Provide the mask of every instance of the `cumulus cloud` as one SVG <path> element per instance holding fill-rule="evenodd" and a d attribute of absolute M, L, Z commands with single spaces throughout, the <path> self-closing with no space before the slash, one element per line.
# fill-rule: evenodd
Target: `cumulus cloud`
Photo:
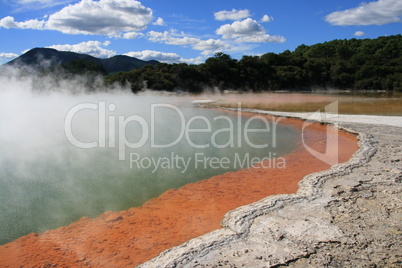
<path fill-rule="evenodd" d="M 356 31 L 354 34 L 354 36 L 362 36 L 366 35 L 365 32 L 361 31 Z"/>
<path fill-rule="evenodd" d="M 235 38 L 235 37 L 246 36 L 252 35 L 265 32 L 264 28 L 256 21 L 250 18 L 240 21 L 236 21 L 231 24 L 226 24 L 217 29 L 216 32 L 218 35 L 222 35 L 224 39 Z"/>
<path fill-rule="evenodd" d="M 268 35 L 263 27 L 256 21 L 250 18 L 240 21 L 236 21 L 231 24 L 226 24 L 217 29 L 216 32 L 219 36 L 221 34 L 224 39 L 234 39 L 235 42 L 240 43 L 267 43 L 271 42 L 280 43 L 287 41 L 284 37 L 280 36 L 274 36 Z"/>
<path fill-rule="evenodd" d="M 46 22 L 42 20 L 33 19 L 22 22 L 16 22 L 14 18 L 10 16 L 8 16 L 0 20 L 0 27 L 2 27 L 7 29 L 11 28 L 28 29 L 33 29 L 40 30 L 44 29 L 45 24 Z"/>
<path fill-rule="evenodd" d="M 183 34 L 177 34 L 176 32 L 172 31 L 167 31 L 161 32 L 151 31 L 147 33 L 148 39 L 149 40 L 153 42 L 157 42 L 172 45 L 193 45 L 197 43 L 200 39 L 191 37 L 188 37 Z"/>
<path fill-rule="evenodd" d="M 162 17 L 161 19 L 160 16 L 154 23 L 153 21 L 153 25 L 161 26 L 165 26 L 166 25 Z"/>
<path fill-rule="evenodd" d="M 207 55 L 212 54 L 218 51 L 226 50 L 230 48 L 230 45 L 223 41 L 222 40 L 214 39 L 203 40 L 198 38 L 190 37 L 186 36 L 182 33 L 178 34 L 173 31 L 166 31 L 162 32 L 150 31 L 147 35 L 149 40 L 153 42 L 157 42 L 172 45 L 181 45 L 183 46 L 190 45 L 193 49 L 203 51 L 202 54 Z"/>
<path fill-rule="evenodd" d="M 199 50 L 203 50 L 201 54 L 206 55 L 214 54 L 214 53 L 222 51 L 231 49 L 231 46 L 221 40 L 217 39 L 210 39 L 206 40 L 199 40 L 193 47 L 193 49 Z"/>
<path fill-rule="evenodd" d="M 72 45 L 70 44 L 60 45 L 56 45 L 48 46 L 48 48 L 52 48 L 61 51 L 67 51 L 86 54 L 99 58 L 108 58 L 113 56 L 116 55 L 116 51 L 108 50 L 102 47 L 110 45 L 110 41 L 106 41 L 102 43 L 98 41 L 86 41 L 88 42 L 84 42 L 77 44 Z"/>
<path fill-rule="evenodd" d="M 10 60 L 15 58 L 19 56 L 18 54 L 12 53 L 0 53 L 0 59 L 6 60 Z"/>
<path fill-rule="evenodd" d="M 137 58 L 139 59 L 148 61 L 149 60 L 156 60 L 161 62 L 170 63 L 178 63 L 182 62 L 194 64 L 201 63 L 203 59 L 204 58 L 200 57 L 189 59 L 185 59 L 183 58 L 179 55 L 175 53 L 169 53 L 157 51 L 147 50 L 143 50 L 145 51 L 131 52 L 125 53 L 124 55 Z"/>
<path fill-rule="evenodd" d="M 326 16 L 325 20 L 333 25 L 382 25 L 390 23 L 400 22 L 402 14 L 402 0 L 378 0 L 378 1 L 366 3 L 363 3 L 359 6 L 355 8 L 334 12 Z"/>
<path fill-rule="evenodd" d="M 120 36 L 124 39 L 136 39 L 136 38 L 144 36 L 144 34 L 143 33 L 135 32 L 128 32 L 121 35 L 123 36 Z"/>
<path fill-rule="evenodd" d="M 260 22 L 272 22 L 273 21 L 273 17 L 270 16 L 265 14 L 261 19 Z"/>
<path fill-rule="evenodd" d="M 134 31 L 140 31 L 145 29 L 152 21 L 152 10 L 142 5 L 140 2 L 132 0 L 102 0 L 98 1 L 88 0 L 82 0 L 76 4 L 70 5 L 55 13 L 49 16 L 47 23 L 48 28 L 57 30 L 69 34 L 87 34 L 110 35 L 114 35 L 119 32 Z"/>
<path fill-rule="evenodd" d="M 230 20 L 239 20 L 250 17 L 251 15 L 248 9 L 240 10 L 232 9 L 231 11 L 227 11 L 225 10 L 214 13 L 215 19 L 219 21 Z"/>
<path fill-rule="evenodd" d="M 37 20 L 37 19 L 20 22 L 15 22 L 13 17 L 6 17 L 0 20 L 0 26 L 6 28 L 39 29 L 56 30 L 68 34 L 85 34 L 98 35 L 117 36 L 124 32 L 132 32 L 144 30 L 152 22 L 153 18 L 151 9 L 144 6 L 139 2 L 134 0 L 83 0 L 73 5 L 69 5 L 48 17 L 47 21 Z"/>

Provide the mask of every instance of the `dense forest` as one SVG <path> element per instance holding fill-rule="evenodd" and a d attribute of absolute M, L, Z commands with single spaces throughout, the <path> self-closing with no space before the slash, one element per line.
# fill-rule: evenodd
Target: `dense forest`
<path fill-rule="evenodd" d="M 199 92 L 207 88 L 216 88 L 220 90 L 254 91 L 277 90 L 303 90 L 315 88 L 320 89 L 334 88 L 339 89 L 364 90 L 402 90 L 402 35 L 397 35 L 371 39 L 335 40 L 310 46 L 300 45 L 293 51 L 287 50 L 280 54 L 268 53 L 261 56 L 243 56 L 239 61 L 224 53 L 216 53 L 214 57 L 208 58 L 203 64 L 195 65 L 189 65 L 184 63 L 174 64 L 160 63 L 156 65 L 149 65 L 126 72 L 113 73 L 106 76 L 105 81 L 108 85 L 116 83 L 130 86 L 133 92 L 148 88 L 154 90 Z"/>
<path fill-rule="evenodd" d="M 279 54 L 269 53 L 259 56 L 244 56 L 240 59 L 234 59 L 229 55 L 222 53 L 217 53 L 200 65 L 191 65 L 183 63 L 174 64 L 160 63 L 156 61 L 144 61 L 131 57 L 121 55 L 106 59 L 95 58 L 90 55 L 59 51 L 47 48 L 35 48 L 29 51 L 5 65 L 17 67 L 29 74 L 35 73 L 35 85 L 39 90 L 44 87 L 44 77 L 52 79 L 54 84 L 84 76 L 85 86 L 91 91 L 96 91 L 105 84 L 109 87 L 115 84 L 130 88 L 134 93 L 145 89 L 169 91 L 200 92 L 209 89 L 213 91 L 220 90 L 247 91 L 304 90 L 346 89 L 351 90 L 373 90 L 402 91 L 402 35 L 380 37 L 376 39 L 363 39 L 335 40 L 310 46 L 300 45 L 293 51 L 287 50 Z"/>

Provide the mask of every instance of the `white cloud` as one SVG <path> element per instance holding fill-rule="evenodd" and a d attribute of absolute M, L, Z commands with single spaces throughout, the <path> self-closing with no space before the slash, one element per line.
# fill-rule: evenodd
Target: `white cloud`
<path fill-rule="evenodd" d="M 272 22 L 274 20 L 273 17 L 265 14 L 261 19 L 260 22 Z"/>
<path fill-rule="evenodd" d="M 126 32 L 128 33 L 124 33 L 121 37 L 125 39 L 136 39 L 136 38 L 144 36 L 144 34 L 143 33 L 135 32 Z"/>
<path fill-rule="evenodd" d="M 286 40 L 286 38 L 282 36 L 273 36 L 266 34 L 256 34 L 256 35 L 240 37 L 236 39 L 235 38 L 235 42 L 240 43 L 284 43 Z"/>
<path fill-rule="evenodd" d="M 256 21 L 250 18 L 240 21 L 236 21 L 231 24 L 227 24 L 222 26 L 216 30 L 216 33 L 220 35 L 225 39 L 233 39 L 234 42 L 239 43 L 282 43 L 286 41 L 285 37 L 279 36 L 274 36 L 268 35 L 263 27 Z"/>
<path fill-rule="evenodd" d="M 342 11 L 333 12 L 325 17 L 326 21 L 334 25 L 382 25 L 390 23 L 400 22 L 402 14 L 402 0 L 378 0 L 378 1 L 366 3 L 363 3 L 359 6 L 355 8 L 349 9 Z"/>
<path fill-rule="evenodd" d="M 29 29 L 33 29 L 40 30 L 44 29 L 45 21 L 38 20 L 36 19 L 28 20 L 24 22 L 15 22 L 14 18 L 10 16 L 8 16 L 0 20 L 0 27 L 6 28 L 7 29 L 12 28 Z"/>
<path fill-rule="evenodd" d="M 231 46 L 221 40 L 215 39 L 210 39 L 206 40 L 199 40 L 193 47 L 193 49 L 200 50 L 201 50 L 203 55 L 209 55 L 213 54 L 217 52 L 221 52 L 222 51 L 231 49 Z"/>
<path fill-rule="evenodd" d="M 120 32 L 139 31 L 144 30 L 151 22 L 153 18 L 151 9 L 144 6 L 139 2 L 132 0 L 102 0 L 98 1 L 88 0 L 82 0 L 76 4 L 70 5 L 55 13 L 49 16 L 47 23 L 48 28 L 57 30 L 69 34 L 87 34 L 110 35 L 114 35 Z"/>
<path fill-rule="evenodd" d="M 217 34 L 222 36 L 224 39 L 228 39 L 243 36 L 248 36 L 261 33 L 265 33 L 265 31 L 263 27 L 256 21 L 250 18 L 240 21 L 236 21 L 231 24 L 227 24 L 223 25 L 219 28 L 216 31 Z"/>
<path fill-rule="evenodd" d="M 144 30 L 152 22 L 153 18 L 151 9 L 144 6 L 139 2 L 134 0 L 83 0 L 73 5 L 69 5 L 48 17 L 47 21 L 43 21 L 35 19 L 22 22 L 15 22 L 13 17 L 6 17 L 0 20 L 0 26 L 6 28 L 39 29 L 56 30 L 68 34 L 87 34 L 96 35 L 119 36 L 125 32 L 132 32 Z"/>
<path fill-rule="evenodd" d="M 116 55 L 116 51 L 108 50 L 102 47 L 110 45 L 110 41 L 106 41 L 102 43 L 98 41 L 87 41 L 89 42 L 84 42 L 77 44 L 72 45 L 70 44 L 60 45 L 56 45 L 48 46 L 48 48 L 52 48 L 61 51 L 67 51 L 86 54 L 99 58 L 108 58 L 113 56 Z"/>
<path fill-rule="evenodd" d="M 168 62 L 170 63 L 175 62 L 179 62 L 181 58 L 178 54 L 174 53 L 168 53 L 156 51 L 149 50 L 145 50 L 143 51 L 134 52 L 130 52 L 123 54 L 125 55 L 147 61 L 152 60 L 156 60 L 162 62 Z"/>
<path fill-rule="evenodd" d="M 203 57 L 195 57 L 197 58 L 193 58 L 187 59 L 181 58 L 180 62 L 190 64 L 200 64 L 204 62 L 205 62 L 205 58 Z"/>
<path fill-rule="evenodd" d="M 0 53 L 0 59 L 9 60 L 13 59 L 19 56 L 18 54 L 12 53 Z"/>
<path fill-rule="evenodd" d="M 161 32 L 151 31 L 147 33 L 149 41 L 156 42 L 172 45 L 179 45 L 183 46 L 190 45 L 193 49 L 203 51 L 202 54 L 207 55 L 212 54 L 216 52 L 225 50 L 230 49 L 231 46 L 225 42 L 221 40 L 215 39 L 202 40 L 198 38 L 190 37 L 186 36 L 182 33 L 179 34 L 173 31 L 167 31 Z"/>
<path fill-rule="evenodd" d="M 171 45 L 193 45 L 197 43 L 201 39 L 190 37 L 185 36 L 183 33 L 179 34 L 174 31 L 167 31 L 161 32 L 151 31 L 147 33 L 148 37 L 148 41 L 149 40 L 153 42 L 158 42 Z"/>
<path fill-rule="evenodd" d="M 153 24 L 153 25 L 162 26 L 166 26 L 165 22 L 164 22 L 163 18 L 159 18 L 161 17 L 157 18 L 157 19 Z"/>
<path fill-rule="evenodd" d="M 181 57 L 178 54 L 174 53 L 168 53 L 156 51 L 149 50 L 145 50 L 143 51 L 134 52 L 130 52 L 123 54 L 125 55 L 147 61 L 152 60 L 156 60 L 161 62 L 170 63 L 178 63 L 182 62 L 192 64 L 202 63 L 203 59 L 204 58 L 200 57 L 189 59 L 185 59 Z"/>
<path fill-rule="evenodd" d="M 251 15 L 248 9 L 240 10 L 232 9 L 231 11 L 227 11 L 225 10 L 214 13 L 215 19 L 219 21 L 230 20 L 238 20 L 250 17 Z"/>
<path fill-rule="evenodd" d="M 366 35 L 365 32 L 361 31 L 356 31 L 354 34 L 354 36 L 362 36 Z"/>

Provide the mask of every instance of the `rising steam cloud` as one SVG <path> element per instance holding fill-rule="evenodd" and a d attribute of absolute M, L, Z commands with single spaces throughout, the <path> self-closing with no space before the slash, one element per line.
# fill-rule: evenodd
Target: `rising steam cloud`
<path fill-rule="evenodd" d="M 107 108 L 111 103 L 115 109 L 106 110 L 106 119 L 113 118 L 117 123 L 119 116 L 127 117 L 133 115 L 141 116 L 150 123 L 150 104 L 172 104 L 183 110 L 186 119 L 200 115 L 210 118 L 213 129 L 227 126 L 211 118 L 222 115 L 219 111 L 192 108 L 187 105 L 195 98 L 191 96 L 181 97 L 169 96 L 147 92 L 135 95 L 127 88 L 115 87 L 104 87 L 101 80 L 79 76 L 64 78 L 62 74 L 57 77 L 50 75 L 39 75 L 32 70 L 7 68 L 3 68 L 0 80 L 0 213 L 0 244 L 6 243 L 31 232 L 40 232 L 68 224 L 84 216 L 94 217 L 107 210 L 121 210 L 140 205 L 147 200 L 159 195 L 166 190 L 228 171 L 213 169 L 193 169 L 183 172 L 172 169 L 156 170 L 152 173 L 147 170 L 132 168 L 129 164 L 129 157 L 124 161 L 119 161 L 118 147 L 85 149 L 77 148 L 68 141 L 65 130 L 66 116 L 72 108 L 83 103 L 97 105 L 104 102 Z M 78 139 L 84 142 L 99 141 L 99 110 L 86 109 L 73 117 L 71 128 Z M 159 110 L 156 116 L 156 135 L 159 140 L 167 143 L 177 136 L 181 126 L 180 117 L 175 111 Z M 148 143 L 137 149 L 129 148 L 128 153 L 149 157 L 156 155 L 170 156 L 173 151 L 185 159 L 189 159 L 194 156 L 194 149 L 185 142 L 180 142 L 172 148 L 153 150 Z M 207 155 L 219 157 L 235 154 L 240 150 L 262 156 L 267 153 L 247 148 L 226 148 L 219 150 L 212 147 L 199 151 Z M 284 141 L 276 154 L 280 155 L 290 151 L 294 146 L 289 142 L 295 134 L 284 128 L 280 137 Z M 131 142 L 137 141 L 141 126 L 134 122 L 127 125 L 124 133 Z M 109 120 L 105 123 L 107 140 L 112 133 L 117 134 L 118 127 Z M 206 134 L 196 138 L 201 145 L 211 137 Z M 198 127 L 205 128 L 201 123 Z"/>

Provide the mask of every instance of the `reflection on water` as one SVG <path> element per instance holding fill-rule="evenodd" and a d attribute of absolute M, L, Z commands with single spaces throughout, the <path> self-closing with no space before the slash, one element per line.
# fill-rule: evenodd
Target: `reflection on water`
<path fill-rule="evenodd" d="M 216 97 L 219 101 L 213 104 L 219 106 L 237 106 L 240 101 L 242 107 L 276 111 L 301 112 L 314 112 L 321 109 L 332 102 L 338 101 L 339 108 L 338 111 L 342 114 L 358 114 L 377 115 L 402 116 L 402 92 L 375 92 L 369 91 L 365 92 L 343 91 L 328 90 L 326 91 L 292 92 L 281 92 L 242 94 L 229 94 Z"/>
<path fill-rule="evenodd" d="M 24 94 L 17 97 L 13 94 L 7 96 L 3 94 L 0 111 L 0 190 L 0 245 L 32 232 L 40 232 L 68 224 L 84 216 L 94 217 L 105 211 L 112 210 L 117 211 L 140 205 L 169 189 L 174 188 L 219 174 L 240 169 L 247 166 L 245 157 L 256 158 L 279 156 L 289 153 L 296 146 L 297 134 L 291 127 L 278 125 L 275 130 L 260 132 L 249 131 L 245 136 L 243 129 L 268 129 L 263 120 L 251 120 L 212 110 L 180 106 L 185 121 L 176 110 L 163 107 L 155 111 L 154 134 L 154 145 L 165 145 L 173 143 L 180 137 L 183 123 L 188 130 L 177 143 L 166 148 L 152 148 L 151 139 L 138 148 L 125 147 L 125 160 L 119 160 L 121 132 L 120 126 L 123 121 L 118 121 L 133 115 L 141 116 L 152 128 L 150 104 L 155 103 L 175 102 L 173 98 L 168 99 L 114 94 L 82 95 L 75 96 L 59 94 L 43 95 Z M 101 101 L 115 105 L 115 111 L 106 110 L 105 125 L 105 148 L 80 149 L 68 142 L 64 132 L 64 124 L 66 115 L 71 108 L 80 103 L 91 103 L 98 106 Z M 101 143 L 99 135 L 99 109 L 82 109 L 73 116 L 71 127 L 76 139 L 85 143 L 96 142 Z M 133 120 L 124 127 L 124 136 L 131 145 L 139 141 L 144 133 L 144 127 L 137 121 Z M 216 163 L 210 163 L 213 158 L 220 159 L 227 158 L 223 167 Z M 259 149 L 249 144 L 260 145 L 269 144 L 268 148 Z M 109 143 L 111 135 L 115 137 L 114 142 Z M 196 129 L 210 130 L 204 132 Z M 271 146 L 276 142 L 276 147 Z"/>

